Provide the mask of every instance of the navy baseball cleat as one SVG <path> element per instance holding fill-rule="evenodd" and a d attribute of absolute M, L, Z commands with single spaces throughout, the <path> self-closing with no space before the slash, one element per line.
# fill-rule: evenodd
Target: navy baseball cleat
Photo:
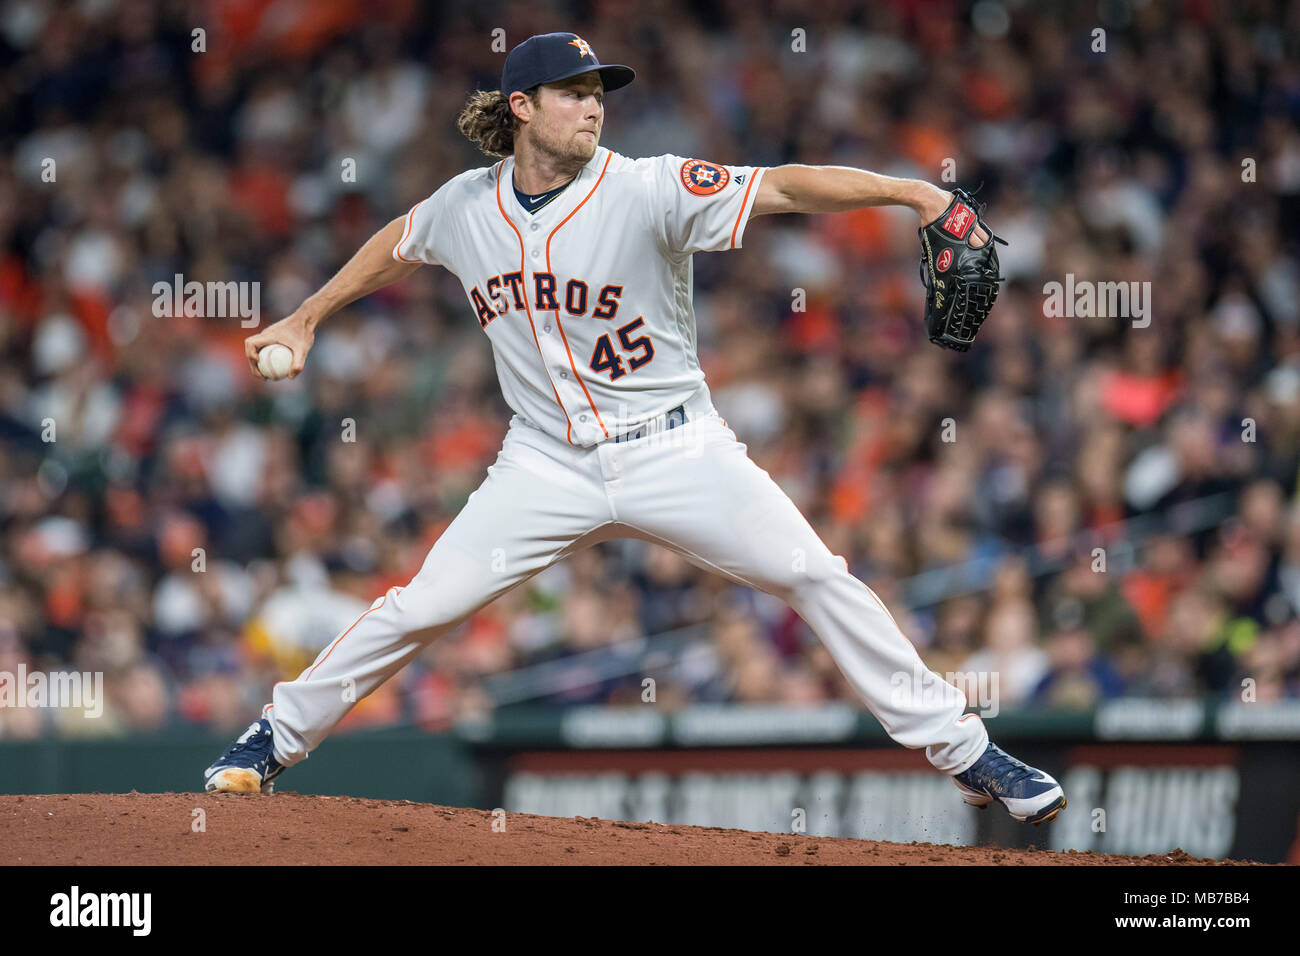
<path fill-rule="evenodd" d="M 273 757 L 273 733 L 268 720 L 261 719 L 251 725 L 226 752 L 205 771 L 205 790 L 209 792 L 273 793 L 275 779 L 285 768 Z"/>
<path fill-rule="evenodd" d="M 1015 820 L 1036 824 L 1051 821 L 1066 805 L 1066 799 L 1059 783 L 1049 775 L 1014 758 L 990 742 L 985 752 L 970 768 L 952 777 L 965 803 L 982 809 L 997 799 L 1004 805 Z"/>

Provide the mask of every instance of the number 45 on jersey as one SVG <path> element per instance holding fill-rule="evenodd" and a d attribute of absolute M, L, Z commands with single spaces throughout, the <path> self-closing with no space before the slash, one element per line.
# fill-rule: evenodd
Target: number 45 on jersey
<path fill-rule="evenodd" d="M 639 315 L 636 319 L 617 329 L 616 334 L 624 352 L 629 353 L 640 352 L 627 358 L 628 368 L 625 369 L 623 357 L 616 351 L 608 333 L 601 335 L 597 341 L 589 365 L 590 369 L 600 374 L 608 370 L 610 381 L 618 380 L 629 371 L 635 371 L 651 361 L 654 356 L 654 349 L 649 337 L 642 335 L 634 339 L 630 335 L 644 324 L 644 318 Z"/>

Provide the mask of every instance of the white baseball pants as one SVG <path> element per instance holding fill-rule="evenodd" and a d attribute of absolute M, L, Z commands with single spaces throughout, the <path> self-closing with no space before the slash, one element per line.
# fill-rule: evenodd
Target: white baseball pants
<path fill-rule="evenodd" d="M 418 655 L 430 641 L 450 631 L 500 595 L 571 553 L 612 538 L 639 538 L 671 548 L 697 566 L 782 598 L 801 616 L 824 643 L 849 682 L 894 741 L 908 748 L 923 748 L 935 769 L 956 774 L 974 763 L 989 743 L 982 719 L 964 713 L 965 695 L 928 669 L 872 590 L 849 573 L 845 560 L 831 553 L 780 486 L 748 457 L 746 448 L 715 411 L 705 386 L 687 404 L 688 424 L 632 441 L 574 448 L 514 415 L 499 454 L 484 480 L 430 551 L 420 571 L 405 588 L 392 588 L 324 649 L 298 679 L 278 683 L 263 714 L 273 726 L 275 757 L 287 767 L 305 758 L 353 706 Z M 924 674 L 924 693 L 914 678 Z"/>

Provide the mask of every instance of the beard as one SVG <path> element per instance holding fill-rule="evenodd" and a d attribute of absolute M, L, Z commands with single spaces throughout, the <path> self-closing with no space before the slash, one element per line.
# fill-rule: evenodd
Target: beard
<path fill-rule="evenodd" d="M 546 155 L 558 168 L 571 168 L 575 171 L 588 163 L 595 154 L 599 139 L 595 136 L 588 137 L 576 132 L 567 138 L 559 134 L 555 134 L 549 131 L 535 138 L 536 148 Z"/>

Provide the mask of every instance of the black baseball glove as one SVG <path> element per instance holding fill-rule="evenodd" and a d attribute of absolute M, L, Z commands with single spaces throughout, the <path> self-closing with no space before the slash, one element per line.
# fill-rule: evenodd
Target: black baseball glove
<path fill-rule="evenodd" d="M 922 244 L 920 275 L 926 290 L 925 322 L 930 341 L 945 348 L 967 351 L 995 303 L 1001 280 L 996 243 L 1008 244 L 996 236 L 980 218 L 984 206 L 963 189 L 954 189 L 951 203 L 940 217 L 918 229 Z M 969 244 L 978 224 L 990 238 L 978 248 Z"/>

